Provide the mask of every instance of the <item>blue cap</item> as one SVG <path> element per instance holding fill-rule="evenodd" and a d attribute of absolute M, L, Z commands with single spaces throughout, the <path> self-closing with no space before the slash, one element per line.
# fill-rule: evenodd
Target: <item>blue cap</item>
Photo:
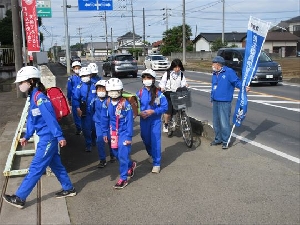
<path fill-rule="evenodd" d="M 218 63 L 224 65 L 225 63 L 225 62 L 224 58 L 220 56 L 217 56 L 213 58 L 212 62 L 214 63 Z"/>

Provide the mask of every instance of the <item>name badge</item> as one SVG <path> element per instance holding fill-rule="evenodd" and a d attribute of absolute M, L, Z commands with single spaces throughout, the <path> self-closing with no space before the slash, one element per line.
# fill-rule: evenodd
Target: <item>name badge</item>
<path fill-rule="evenodd" d="M 214 85 L 213 88 L 213 90 L 216 90 L 217 89 L 217 85 Z"/>
<path fill-rule="evenodd" d="M 31 111 L 33 116 L 37 116 L 42 114 L 41 113 L 39 109 L 40 108 L 34 108 L 36 109 L 32 109 L 32 111 Z"/>

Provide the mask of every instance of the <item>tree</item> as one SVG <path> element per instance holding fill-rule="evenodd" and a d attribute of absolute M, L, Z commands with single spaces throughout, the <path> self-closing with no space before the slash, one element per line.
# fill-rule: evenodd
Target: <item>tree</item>
<path fill-rule="evenodd" d="M 217 51 L 221 48 L 223 47 L 227 47 L 228 44 L 225 40 L 223 45 L 221 38 L 217 38 L 216 40 L 212 42 L 211 51 Z"/>
<path fill-rule="evenodd" d="M 177 26 L 168 30 L 163 33 L 164 38 L 163 39 L 163 44 L 161 47 L 160 52 L 164 55 L 170 55 L 172 51 L 173 52 L 181 52 L 182 50 L 182 26 Z M 191 26 L 190 28 L 190 26 L 186 24 L 186 43 L 189 43 L 190 41 L 190 36 L 192 36 Z M 188 51 L 191 48 L 187 48 Z"/>
<path fill-rule="evenodd" d="M 12 12 L 11 10 L 7 10 L 6 13 L 6 17 L 1 20 L 0 23 L 0 41 L 2 46 L 12 47 L 13 45 L 13 37 L 12 20 Z"/>

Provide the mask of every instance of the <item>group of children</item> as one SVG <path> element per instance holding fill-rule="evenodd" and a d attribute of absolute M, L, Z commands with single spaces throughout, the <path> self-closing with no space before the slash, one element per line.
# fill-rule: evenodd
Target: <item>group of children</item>
<path fill-rule="evenodd" d="M 120 178 L 113 188 L 121 189 L 127 186 L 127 177 L 133 177 L 136 166 L 136 162 L 131 161 L 130 156 L 133 131 L 133 125 L 134 119 L 132 107 L 126 99 L 122 97 L 123 88 L 123 84 L 121 80 L 117 78 L 112 78 L 106 81 L 101 79 L 97 76 L 98 68 L 96 64 L 92 63 L 85 67 L 81 67 L 80 62 L 73 62 L 72 67 L 74 74 L 69 77 L 67 85 L 67 97 L 72 107 L 73 116 L 76 127 L 76 134 L 83 134 L 85 141 L 85 151 L 90 152 L 94 139 L 96 144 L 100 161 L 98 167 L 102 168 L 107 165 L 105 149 L 105 143 L 108 144 L 110 151 L 110 162 L 118 160 L 119 164 Z M 149 156 L 148 160 L 153 164 L 152 173 L 160 173 L 161 151 L 161 116 L 168 108 L 168 103 L 166 98 L 155 84 L 156 73 L 152 69 L 148 69 L 142 72 L 143 86 L 136 94 L 140 103 L 140 120 L 141 136 Z"/>

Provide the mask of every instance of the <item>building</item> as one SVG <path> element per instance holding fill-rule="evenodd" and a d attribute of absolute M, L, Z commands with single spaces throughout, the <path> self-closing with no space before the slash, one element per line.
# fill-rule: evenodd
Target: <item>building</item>
<path fill-rule="evenodd" d="M 194 48 L 196 52 L 205 51 L 211 51 L 211 47 L 212 43 L 218 39 L 222 39 L 222 33 L 200 33 L 193 41 Z M 246 33 L 232 32 L 228 33 L 224 33 L 224 41 L 228 43 L 228 46 L 233 46 L 233 45 L 237 47 L 243 47 L 244 45 L 243 43 L 246 36 Z"/>

